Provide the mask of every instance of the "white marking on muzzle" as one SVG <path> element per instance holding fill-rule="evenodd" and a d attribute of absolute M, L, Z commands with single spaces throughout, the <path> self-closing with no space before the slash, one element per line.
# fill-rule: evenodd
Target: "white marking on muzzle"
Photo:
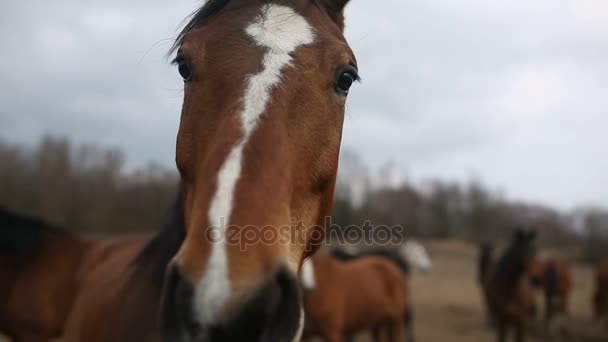
<path fill-rule="evenodd" d="M 232 149 L 220 169 L 217 180 L 218 186 L 211 202 L 208 218 L 214 232 L 213 236 L 220 238 L 213 243 L 205 275 L 196 290 L 196 311 L 199 320 L 203 325 L 217 323 L 222 309 L 230 297 L 231 288 L 224 236 L 233 207 L 234 191 L 242 170 L 243 150 L 257 126 L 260 117 L 264 113 L 271 98 L 271 92 L 280 83 L 282 70 L 292 64 L 292 54 L 299 46 L 314 43 L 314 32 L 307 20 L 289 7 L 273 4 L 263 5 L 260 15 L 246 28 L 246 33 L 252 38 L 256 45 L 266 49 L 262 63 L 262 71 L 246 78 L 246 88 L 242 103 L 242 111 L 239 115 L 243 136 Z"/>

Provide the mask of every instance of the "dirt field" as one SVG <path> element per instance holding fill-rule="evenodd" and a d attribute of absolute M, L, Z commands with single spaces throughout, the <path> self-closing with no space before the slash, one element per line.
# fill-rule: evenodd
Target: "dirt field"
<path fill-rule="evenodd" d="M 434 267 L 431 273 L 427 274 L 414 273 L 413 278 L 415 321 L 415 336 L 417 342 L 477 342 L 494 341 L 493 331 L 487 326 L 482 309 L 480 294 L 475 281 L 477 251 L 475 247 L 458 241 L 429 243 L 427 246 L 434 262 Z M 593 286 L 591 268 L 578 266 L 575 269 L 575 289 L 571 304 L 571 312 L 566 322 L 570 336 L 562 341 L 595 342 L 608 342 L 608 331 L 603 331 L 591 321 L 591 313 L 590 300 Z M 542 333 L 541 327 L 534 327 L 532 342 L 555 340 Z M 368 341 L 368 337 L 363 334 L 356 340 L 360 342 Z"/>

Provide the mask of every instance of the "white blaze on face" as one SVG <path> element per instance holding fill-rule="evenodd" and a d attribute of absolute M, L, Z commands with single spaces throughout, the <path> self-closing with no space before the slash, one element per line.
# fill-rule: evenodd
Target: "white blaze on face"
<path fill-rule="evenodd" d="M 245 81 L 246 87 L 242 103 L 242 110 L 239 114 L 242 132 L 242 137 L 231 150 L 219 171 L 217 181 L 218 186 L 211 202 L 208 218 L 214 231 L 212 236 L 219 238 L 212 245 L 211 253 L 204 277 L 196 288 L 196 312 L 199 320 L 203 325 L 216 323 L 223 307 L 230 297 L 231 288 L 224 236 L 233 207 L 234 191 L 242 170 L 243 150 L 257 126 L 270 101 L 272 90 L 280 83 L 283 70 L 291 65 L 292 55 L 299 46 L 314 43 L 314 32 L 307 20 L 289 7 L 273 4 L 263 6 L 255 20 L 246 27 L 246 32 L 256 45 L 265 50 L 262 62 L 262 69 L 259 73 L 248 76 Z"/>

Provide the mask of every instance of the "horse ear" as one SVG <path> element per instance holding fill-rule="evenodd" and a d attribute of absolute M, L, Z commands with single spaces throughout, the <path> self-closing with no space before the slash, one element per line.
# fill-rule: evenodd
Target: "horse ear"
<path fill-rule="evenodd" d="M 344 10 L 345 6 L 349 3 L 349 0 L 319 0 L 319 3 L 321 6 L 335 23 L 336 23 L 341 30 L 344 30 Z"/>

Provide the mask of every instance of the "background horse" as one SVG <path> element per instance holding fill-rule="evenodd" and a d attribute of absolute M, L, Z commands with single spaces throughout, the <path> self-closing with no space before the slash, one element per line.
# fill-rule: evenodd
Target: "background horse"
<path fill-rule="evenodd" d="M 346 96 L 358 76 L 356 60 L 343 35 L 345 0 L 284 0 L 273 2 L 258 0 L 209 0 L 191 18 L 177 38 L 174 48 L 177 68 L 184 81 L 184 98 L 176 149 L 176 163 L 181 176 L 180 199 L 173 222 L 151 241 L 116 250 L 97 266 L 86 291 L 80 293 L 66 330 L 67 341 L 127 341 L 159 338 L 159 332 L 169 341 L 290 341 L 298 338 L 303 322 L 301 297 L 297 277 L 302 261 L 314 252 L 316 243 L 324 240 L 326 219 L 331 213 L 343 124 Z M 158 276 L 166 266 L 167 272 L 164 286 Z M 114 269 L 114 275 L 104 279 L 101 274 Z"/>
<path fill-rule="evenodd" d="M 573 285 L 572 273 L 570 266 L 565 260 L 555 257 L 544 260 L 542 263 L 543 267 L 543 274 L 542 283 L 544 292 L 545 306 L 545 320 L 549 329 L 550 333 L 554 334 L 559 331 L 563 334 L 565 333 L 562 321 L 563 317 L 568 311 L 568 306 Z"/>
<path fill-rule="evenodd" d="M 595 290 L 592 301 L 594 314 L 595 319 L 599 321 L 603 321 L 608 329 L 608 262 L 604 262 L 597 265 L 595 271 Z"/>
<path fill-rule="evenodd" d="M 148 239 L 148 235 L 136 235 L 117 238 L 98 240 L 83 239 L 38 219 L 17 214 L 0 207 L 0 293 L 4 296 L 0 310 L 0 330 L 16 341 L 49 341 L 63 334 L 65 326 L 82 291 L 88 291 L 89 282 L 95 284 L 116 274 L 116 269 L 108 269 L 97 279 L 91 279 L 98 265 L 103 264 L 109 255 L 113 255 L 116 250 L 122 251 L 139 246 Z M 103 294 L 103 289 L 95 294 Z"/>
<path fill-rule="evenodd" d="M 409 302 L 409 285 L 403 273 L 391 262 L 382 257 L 370 256 L 347 262 L 341 261 L 322 251 L 312 257 L 302 270 L 302 284 L 305 289 L 304 303 L 307 320 L 306 327 L 306 335 L 320 335 L 328 342 L 342 342 L 347 335 L 364 330 L 373 330 L 376 341 L 386 339 L 399 342 L 403 336 L 403 321 Z"/>
<path fill-rule="evenodd" d="M 79 239 L 56 227 L 36 218 L 20 215 L 0 207 L 0 330 L 11 337 L 15 341 L 48 341 L 62 334 L 64 323 L 72 306 L 81 276 L 80 267 L 84 256 L 91 246 L 90 242 Z"/>
<path fill-rule="evenodd" d="M 483 281 L 483 292 L 490 315 L 497 329 L 497 335 L 498 341 L 503 342 L 507 340 L 508 333 L 511 328 L 515 328 L 515 340 L 519 342 L 524 341 L 525 326 L 534 308 L 534 295 L 528 275 L 528 268 L 536 253 L 536 232 L 517 229 L 514 234 L 509 246 L 498 260 L 490 269 L 485 271 L 486 275 Z M 485 253 L 485 258 L 491 258 L 491 254 Z"/>

